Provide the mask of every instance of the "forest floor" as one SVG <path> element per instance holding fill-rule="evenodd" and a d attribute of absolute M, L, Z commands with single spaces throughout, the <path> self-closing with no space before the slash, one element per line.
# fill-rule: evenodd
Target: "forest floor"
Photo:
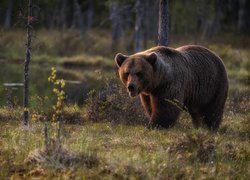
<path fill-rule="evenodd" d="M 46 179 L 58 177 L 65 178 L 84 178 L 88 179 L 92 178 L 101 179 L 106 178 L 125 179 L 129 178 L 146 179 L 248 179 L 250 175 L 249 168 L 250 155 L 249 140 L 250 136 L 249 131 L 249 115 L 239 114 L 225 115 L 222 125 L 217 133 L 212 133 L 202 128 L 198 129 L 194 129 L 191 123 L 190 117 L 184 115 L 173 128 L 166 130 L 149 130 L 143 125 L 128 125 L 116 123 L 104 122 L 95 123 L 91 122 L 86 122 L 82 125 L 78 125 L 69 124 L 63 125 L 62 142 L 61 142 L 66 153 L 60 157 L 47 156 L 39 153 L 44 148 L 43 131 L 43 124 L 40 122 L 32 122 L 30 129 L 26 129 L 22 126 L 20 121 L 8 119 L 0 122 L 0 143 L 1 147 L 0 154 L 0 178 L 12 177 L 13 179 L 37 177 Z"/>
<path fill-rule="evenodd" d="M 107 83 L 98 84 L 102 80 L 114 76 L 115 67 L 112 53 L 106 50 L 110 44 L 109 37 L 103 32 L 85 37 L 85 44 L 71 33 L 59 37 L 58 33 L 41 31 L 34 40 L 33 63 L 49 69 L 53 66 L 57 67 L 59 73 L 66 72 L 71 78 L 86 82 L 91 81 L 92 85 L 90 87 L 95 89 L 96 93 L 92 99 L 90 94 L 88 100 L 80 106 L 69 104 L 63 109 L 64 119 L 61 130 L 61 146 L 60 151 L 55 150 L 51 141 L 49 153 L 44 153 L 44 124 L 39 117 L 43 109 L 51 109 L 54 104 L 34 105 L 30 111 L 32 117 L 37 114 L 38 118 L 32 118 L 29 129 L 22 126 L 22 109 L 18 104 L 14 107 L 0 106 L 0 179 L 10 178 L 15 179 L 28 179 L 32 178 L 47 179 L 55 178 L 74 179 L 213 179 L 248 179 L 250 175 L 250 75 L 250 47 L 247 40 L 235 40 L 235 43 L 230 41 L 225 36 L 225 42 L 219 40 L 203 43 L 209 48 L 216 52 L 224 61 L 227 69 L 230 82 L 230 90 L 222 124 L 218 132 L 211 132 L 204 128 L 195 129 L 192 125 L 190 116 L 184 111 L 174 127 L 169 129 L 160 129 L 150 130 L 145 127 L 146 121 L 144 116 L 140 115 L 141 111 L 134 111 L 137 106 L 137 100 L 131 100 L 116 87 L 111 93 L 107 90 Z M 24 56 L 24 38 L 20 35 L 24 32 L 5 32 L 5 36 L 0 38 L 0 63 L 20 63 Z M 107 100 L 103 102 L 97 97 L 106 92 Z M 49 125 L 49 134 L 53 134 L 53 125 Z M 86 42 L 92 42 L 93 48 L 89 47 Z M 174 46 L 187 43 L 186 42 L 177 42 Z M 117 95 L 121 101 L 116 101 Z M 96 69 L 102 73 L 95 73 Z"/>

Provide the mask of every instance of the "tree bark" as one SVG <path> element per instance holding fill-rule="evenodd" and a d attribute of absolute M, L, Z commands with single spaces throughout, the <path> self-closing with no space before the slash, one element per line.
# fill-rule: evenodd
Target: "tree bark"
<path fill-rule="evenodd" d="M 142 47 L 141 37 L 142 31 L 142 27 L 143 11 L 143 6 L 142 8 L 143 3 L 142 0 L 136 0 L 136 14 L 135 31 L 135 49 L 134 47 L 135 52 L 141 51 Z"/>
<path fill-rule="evenodd" d="M 26 126 L 30 125 L 29 124 L 29 86 L 29 65 L 31 57 L 31 52 L 32 34 L 32 30 L 33 12 L 33 5 L 32 0 L 29 0 L 28 7 L 27 27 L 27 38 L 26 51 L 26 55 L 24 65 L 24 86 L 23 105 L 24 109 L 23 114 L 23 124 Z"/>
<path fill-rule="evenodd" d="M 158 28 L 158 45 L 165 46 L 167 46 L 169 41 L 168 36 L 168 0 L 160 0 L 159 3 L 159 18 L 158 23 L 159 21 Z"/>

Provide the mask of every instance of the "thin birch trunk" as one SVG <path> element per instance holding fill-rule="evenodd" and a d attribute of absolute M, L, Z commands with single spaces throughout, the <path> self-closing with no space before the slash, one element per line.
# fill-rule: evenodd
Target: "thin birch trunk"
<path fill-rule="evenodd" d="M 25 126 L 28 126 L 29 124 L 29 86 L 29 65 L 31 57 L 31 51 L 32 33 L 32 26 L 33 16 L 32 9 L 33 7 L 32 0 L 29 0 L 28 9 L 27 26 L 27 36 L 26 53 L 24 65 L 24 86 L 23 103 L 24 110 L 23 115 L 23 122 Z"/>
<path fill-rule="evenodd" d="M 48 121 L 47 116 L 44 123 L 44 141 L 45 151 L 48 152 L 49 148 L 49 141 L 48 126 Z"/>

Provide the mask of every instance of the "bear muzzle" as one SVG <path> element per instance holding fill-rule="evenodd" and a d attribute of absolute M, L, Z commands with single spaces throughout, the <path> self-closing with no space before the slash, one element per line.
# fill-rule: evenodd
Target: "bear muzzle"
<path fill-rule="evenodd" d="M 136 90 L 136 86 L 134 84 L 130 83 L 131 84 L 128 84 L 127 88 L 130 96 L 133 97 L 137 96 L 139 94 L 137 88 Z"/>

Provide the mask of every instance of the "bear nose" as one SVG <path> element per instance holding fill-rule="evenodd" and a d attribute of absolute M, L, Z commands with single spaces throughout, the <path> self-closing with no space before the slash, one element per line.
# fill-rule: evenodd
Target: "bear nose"
<path fill-rule="evenodd" d="M 128 89 L 130 92 L 135 90 L 135 85 L 133 84 L 129 84 L 128 87 Z"/>

